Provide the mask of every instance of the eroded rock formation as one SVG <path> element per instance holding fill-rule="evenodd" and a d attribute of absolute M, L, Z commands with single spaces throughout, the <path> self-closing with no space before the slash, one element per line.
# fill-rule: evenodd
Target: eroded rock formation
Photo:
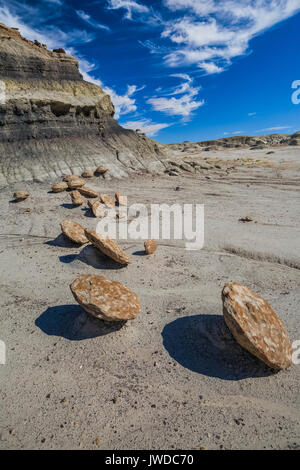
<path fill-rule="evenodd" d="M 120 177 L 136 171 L 158 172 L 163 170 L 163 165 L 159 159 L 160 153 L 159 144 L 133 131 L 124 129 L 113 119 L 114 107 L 108 95 L 99 87 L 91 83 L 84 81 L 80 73 L 77 60 L 62 50 L 49 51 L 45 45 L 22 38 L 18 30 L 0 25 L 0 186 L 6 185 L 11 182 L 37 179 L 42 180 L 53 178 L 72 172 L 80 174 L 87 169 L 94 169 L 101 164 L 109 168 L 106 177 L 115 176 Z"/>

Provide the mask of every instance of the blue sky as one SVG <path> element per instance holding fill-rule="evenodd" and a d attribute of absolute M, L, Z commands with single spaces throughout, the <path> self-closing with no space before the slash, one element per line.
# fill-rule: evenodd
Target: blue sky
<path fill-rule="evenodd" d="M 0 0 L 0 21 L 10 26 L 19 28 L 22 35 L 32 40 L 38 39 L 50 48 L 63 47 L 79 59 L 81 71 L 85 79 L 98 84 L 111 95 L 119 122 L 126 127 L 142 129 L 150 136 L 164 143 L 188 140 L 195 141 L 211 139 L 234 135 L 257 135 L 267 133 L 292 133 L 300 130 L 300 105 L 292 102 L 292 83 L 300 79 L 299 43 L 300 35 L 300 0 L 88 0 L 84 2 L 77 0 Z"/>

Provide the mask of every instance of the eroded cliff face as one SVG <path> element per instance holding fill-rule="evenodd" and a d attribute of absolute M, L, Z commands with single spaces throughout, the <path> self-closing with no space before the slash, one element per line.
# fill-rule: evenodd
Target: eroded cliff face
<path fill-rule="evenodd" d="M 101 164 L 108 166 L 110 170 L 108 175 L 118 177 L 125 176 L 133 172 L 160 172 L 164 170 L 164 165 L 160 160 L 162 147 L 154 141 L 133 131 L 124 129 L 113 119 L 114 107 L 109 97 L 100 87 L 84 81 L 80 73 L 77 60 L 63 51 L 53 52 L 37 42 L 33 43 L 21 37 L 18 31 L 0 23 L 0 186 L 16 181 L 43 180 L 56 177 L 71 172 L 79 173 L 85 169 L 92 169 Z"/>

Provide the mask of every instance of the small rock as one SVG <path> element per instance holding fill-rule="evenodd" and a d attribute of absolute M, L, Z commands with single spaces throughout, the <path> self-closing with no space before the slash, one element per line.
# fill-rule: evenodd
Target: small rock
<path fill-rule="evenodd" d="M 86 184 L 86 182 L 83 178 L 75 177 L 77 178 L 72 178 L 71 180 L 67 182 L 69 189 L 76 189 L 80 188 Z"/>
<path fill-rule="evenodd" d="M 246 216 L 241 218 L 238 220 L 245 223 L 246 222 L 252 222 L 253 220 L 254 219 L 249 216 Z"/>
<path fill-rule="evenodd" d="M 65 191 L 68 187 L 68 186 L 67 182 L 63 181 L 58 183 L 57 183 L 52 186 L 52 191 L 53 193 L 57 193 Z"/>
<path fill-rule="evenodd" d="M 88 312 L 97 318 L 107 321 L 124 321 L 136 318 L 140 311 L 141 305 L 137 295 L 121 283 L 106 279 L 102 276 L 85 274 L 79 277 L 72 283 L 70 287 L 76 301 Z"/>
<path fill-rule="evenodd" d="M 72 241 L 79 244 L 84 244 L 88 243 L 88 240 L 86 236 L 85 237 L 84 229 L 79 223 L 72 221 L 67 220 L 60 223 L 61 229 L 63 234 L 69 238 Z"/>
<path fill-rule="evenodd" d="M 118 192 L 116 192 L 115 195 L 116 200 L 119 206 L 126 206 L 127 204 L 127 196 L 124 196 L 122 195 Z"/>
<path fill-rule="evenodd" d="M 107 212 L 106 207 L 106 206 L 99 201 L 88 201 L 88 204 L 92 211 L 95 217 L 100 218 L 101 218 L 105 217 Z"/>
<path fill-rule="evenodd" d="M 100 198 L 103 204 L 104 204 L 108 207 L 115 207 L 115 203 L 113 199 L 109 196 L 103 193 L 101 193 L 100 196 Z"/>
<path fill-rule="evenodd" d="M 71 174 L 66 176 L 63 178 L 63 181 L 68 183 L 70 181 L 73 179 L 77 179 L 78 177 L 77 175 Z"/>
<path fill-rule="evenodd" d="M 81 175 L 84 178 L 92 178 L 94 175 L 93 171 L 89 170 L 84 171 Z"/>
<path fill-rule="evenodd" d="M 96 198 L 100 195 L 97 192 L 87 187 L 81 187 L 77 189 L 82 195 L 88 198 Z"/>
<path fill-rule="evenodd" d="M 93 442 L 94 445 L 98 447 L 100 446 L 100 442 L 99 438 L 96 438 Z"/>
<path fill-rule="evenodd" d="M 144 244 L 146 254 L 149 255 L 154 253 L 157 249 L 157 243 L 153 240 L 146 240 Z"/>
<path fill-rule="evenodd" d="M 76 190 L 75 190 L 70 193 L 72 201 L 72 204 L 78 206 L 83 204 L 84 203 L 84 199 L 80 193 Z"/>
<path fill-rule="evenodd" d="M 225 285 L 222 292 L 223 308 L 223 313 L 225 321 L 227 325 L 234 337 L 240 345 L 271 368 L 279 370 L 287 368 L 291 366 L 292 347 L 288 336 L 281 321 L 266 300 L 254 293 L 246 287 L 233 282 Z"/>
<path fill-rule="evenodd" d="M 103 174 L 107 172 L 108 170 L 108 168 L 102 165 L 98 167 L 95 171 L 96 174 Z"/>
<path fill-rule="evenodd" d="M 131 262 L 129 257 L 119 246 L 116 241 L 111 239 L 107 237 L 102 236 L 95 231 L 89 229 L 85 229 L 85 234 L 89 241 L 100 251 L 112 259 L 116 262 L 122 265 L 126 265 Z"/>
<path fill-rule="evenodd" d="M 14 197 L 16 201 L 22 201 L 27 199 L 30 195 L 30 193 L 28 191 L 24 190 L 19 190 L 21 191 L 16 191 L 13 196 Z"/>

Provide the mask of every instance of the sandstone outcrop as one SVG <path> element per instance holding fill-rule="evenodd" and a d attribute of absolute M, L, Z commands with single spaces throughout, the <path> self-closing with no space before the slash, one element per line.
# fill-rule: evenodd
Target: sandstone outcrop
<path fill-rule="evenodd" d="M 88 312 L 97 318 L 107 321 L 125 321 L 133 319 L 140 313 L 141 305 L 138 296 L 128 288 L 119 282 L 114 281 L 107 279 L 102 276 L 85 274 L 80 276 L 71 284 L 70 289 L 76 301 Z"/>
<path fill-rule="evenodd" d="M 79 244 L 84 244 L 88 243 L 88 239 L 86 237 L 84 232 L 84 228 L 78 223 L 73 221 L 65 220 L 60 223 L 62 233 L 72 241 Z"/>
<path fill-rule="evenodd" d="M 291 366 L 292 347 L 288 336 L 281 321 L 266 300 L 252 292 L 249 288 L 236 283 L 230 283 L 225 285 L 222 292 L 223 308 L 224 319 L 233 336 L 242 347 L 262 361 L 270 367 L 278 370 L 287 368 Z"/>
<path fill-rule="evenodd" d="M 88 198 L 96 198 L 100 195 L 97 192 L 90 188 L 86 187 L 82 187 L 78 188 L 78 190 L 82 195 Z"/>
<path fill-rule="evenodd" d="M 153 240 L 146 240 L 144 244 L 146 254 L 149 255 L 153 254 L 157 249 L 157 243 Z"/>
<path fill-rule="evenodd" d="M 115 203 L 113 199 L 109 196 L 105 194 L 101 193 L 100 196 L 101 202 L 106 205 L 106 206 L 111 208 L 115 207 Z"/>
<path fill-rule="evenodd" d="M 68 184 L 64 181 L 57 183 L 52 186 L 52 192 L 57 193 L 65 191 L 68 187 Z"/>
<path fill-rule="evenodd" d="M 30 196 L 30 193 L 28 191 L 24 190 L 20 190 L 16 192 L 15 192 L 13 196 L 16 201 L 22 201 L 26 199 Z"/>
<path fill-rule="evenodd" d="M 88 205 L 91 209 L 93 213 L 94 216 L 98 218 L 102 218 L 106 216 L 107 212 L 106 207 L 104 204 L 97 200 L 98 201 L 88 201 Z"/>
<path fill-rule="evenodd" d="M 113 240 L 106 236 L 99 235 L 96 231 L 89 229 L 85 229 L 85 234 L 89 241 L 100 251 L 112 259 L 116 262 L 122 265 L 126 265 L 131 262 L 130 258 L 119 246 L 115 240 Z"/>
<path fill-rule="evenodd" d="M 78 206 L 82 205 L 84 202 L 84 198 L 80 193 L 78 190 L 75 190 L 70 193 L 72 202 L 73 205 Z"/>

